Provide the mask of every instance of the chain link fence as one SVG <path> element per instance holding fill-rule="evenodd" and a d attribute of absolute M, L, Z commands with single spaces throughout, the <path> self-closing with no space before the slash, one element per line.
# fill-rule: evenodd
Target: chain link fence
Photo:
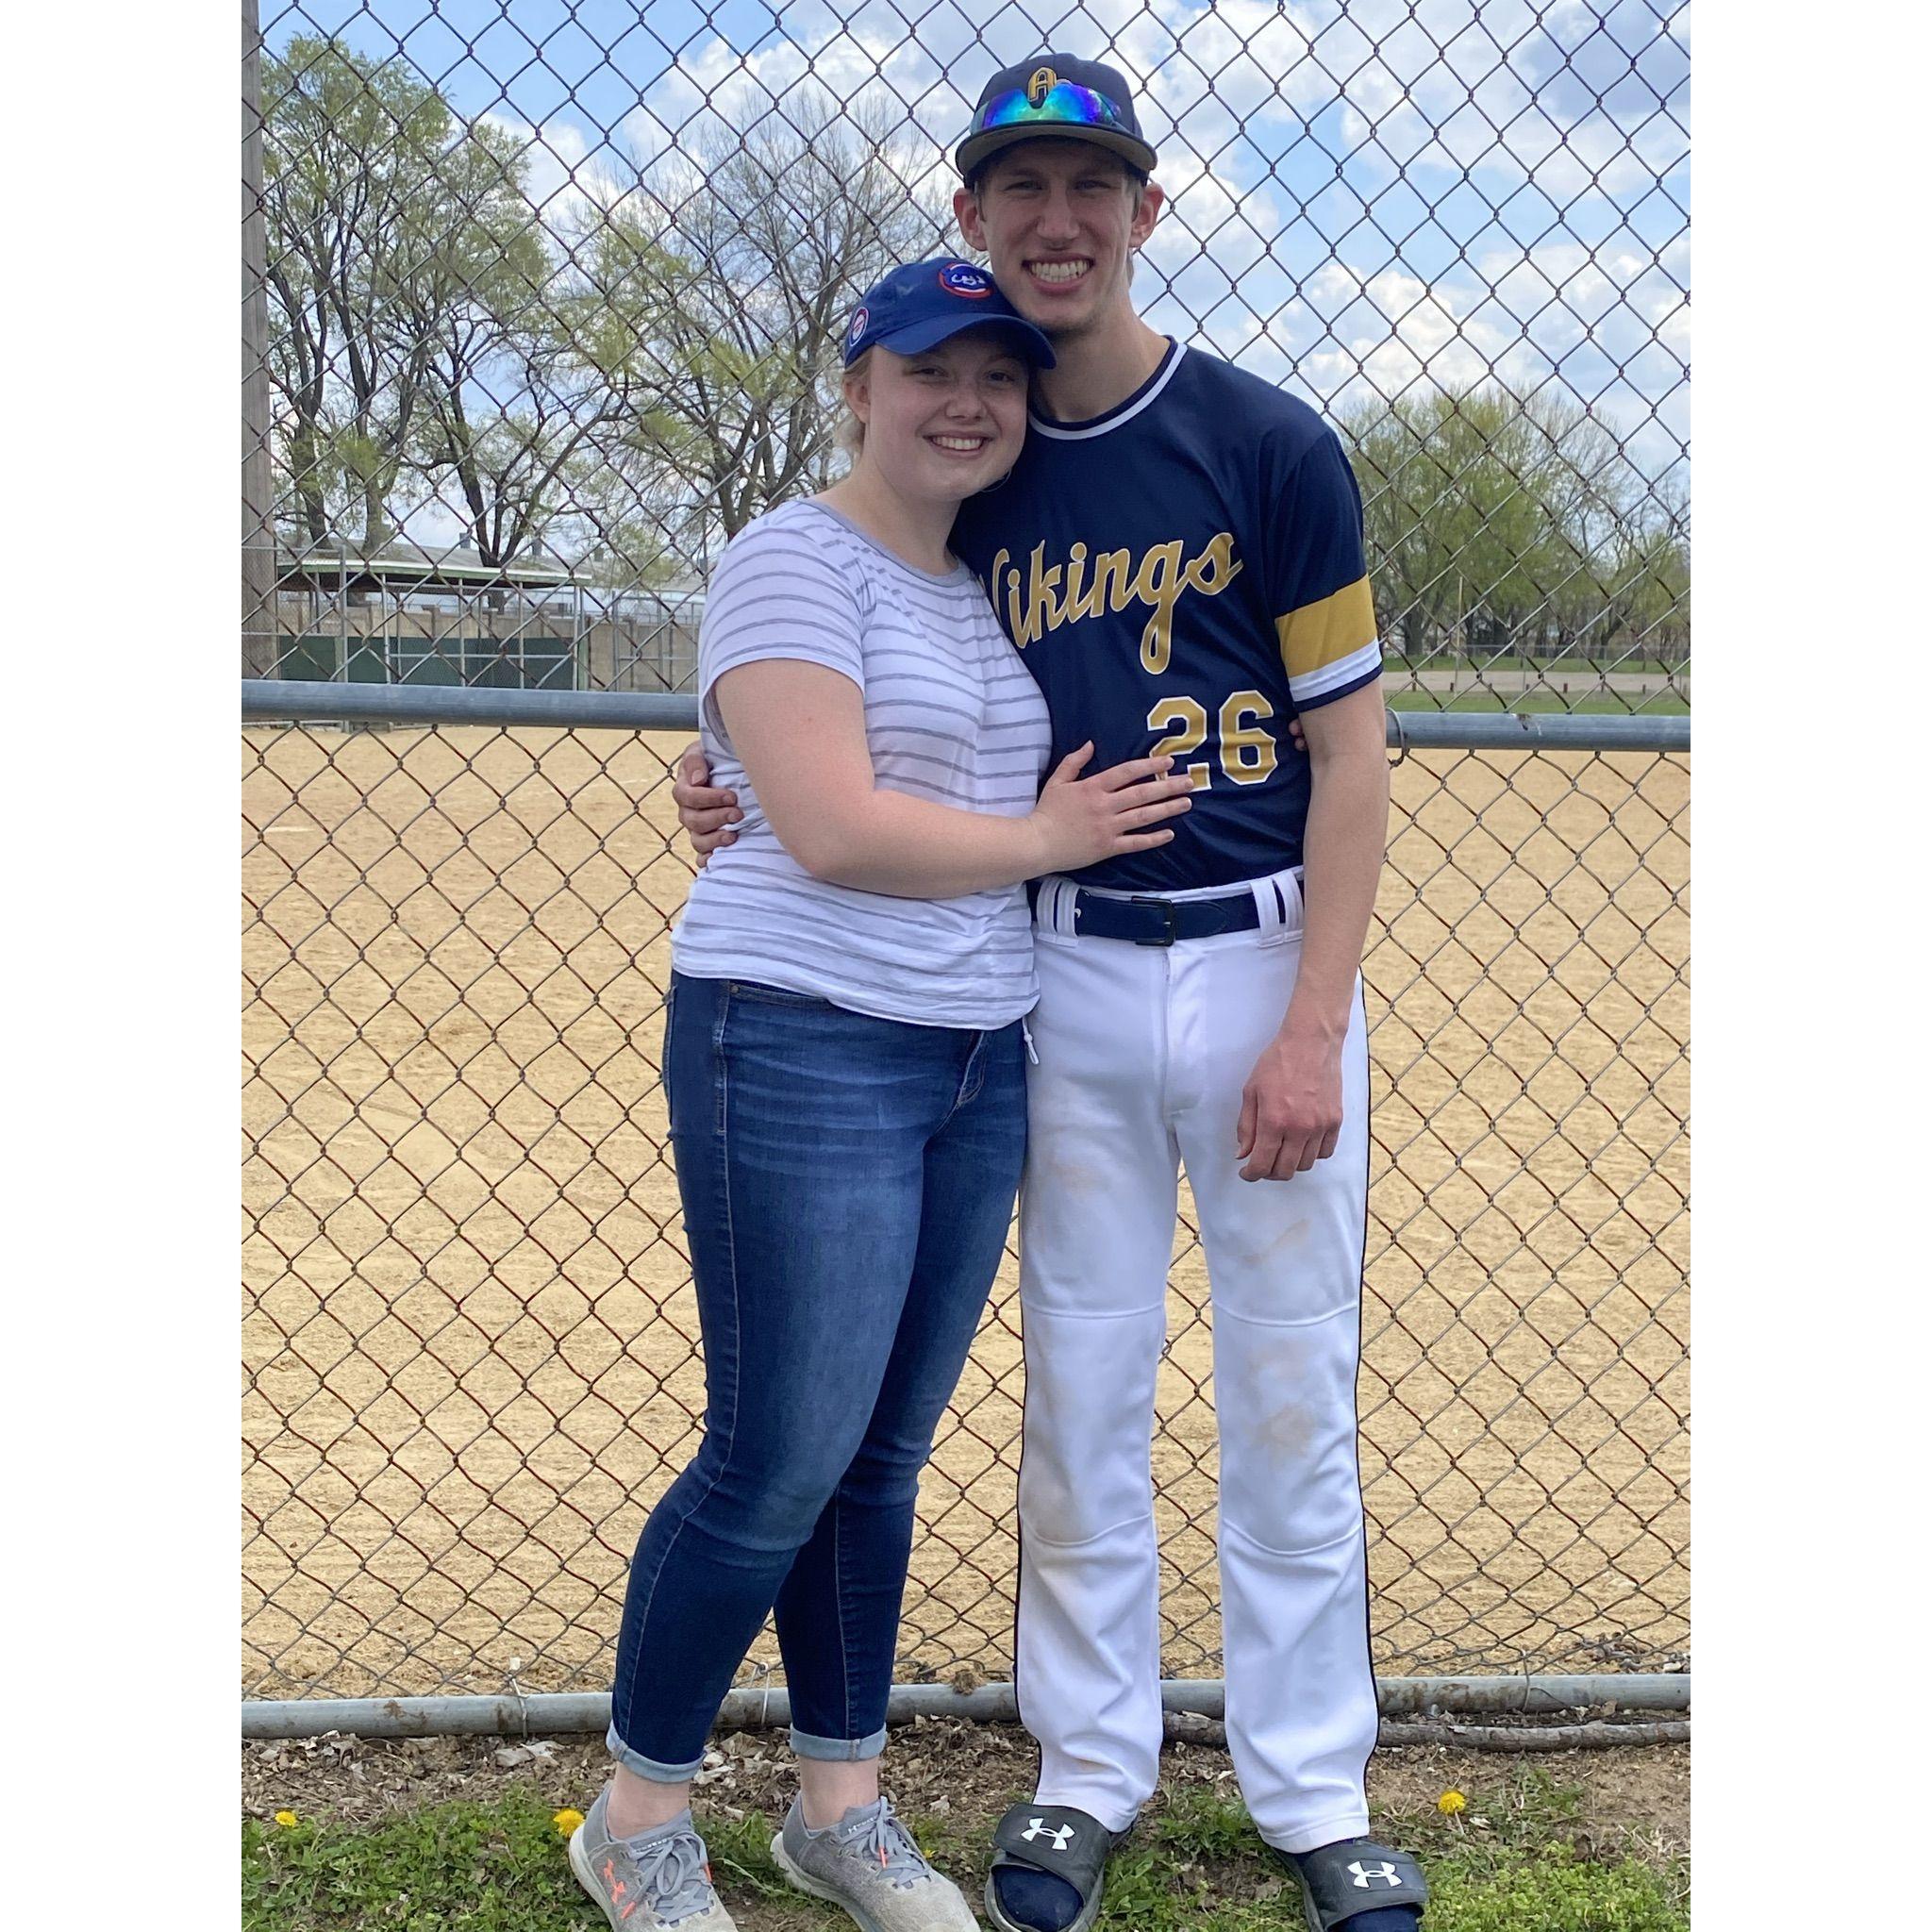
<path fill-rule="evenodd" d="M 836 326 L 854 292 L 886 263 L 951 246 L 941 160 L 986 75 L 1049 43 L 1110 59 L 1134 76 L 1171 200 L 1136 279 L 1148 319 L 1309 396 L 1341 427 L 1357 460 L 1395 708 L 1654 716 L 1688 710 L 1685 15 L 1665 5 L 1089 6 L 1052 15 L 870 5 L 309 4 L 243 10 L 244 84 L 258 113 L 244 158 L 244 675 L 354 683 L 689 692 L 705 571 L 743 521 L 831 475 Z M 656 1067 L 671 928 L 691 876 L 668 795 L 677 735 L 578 727 L 255 725 L 244 730 L 244 1692 L 256 1697 L 603 1688 L 637 1529 L 696 1441 L 703 1371 Z M 1650 749 L 1404 750 L 1368 979 L 1375 1107 L 1361 1405 L 1379 1670 L 1671 1669 L 1687 1652 L 1688 756 Z M 1009 1675 L 1021 1363 L 1010 1254 L 925 1478 L 899 1676 Z M 1156 1444 L 1167 1669 L 1219 1675 L 1207 1278 L 1184 1192 Z"/>

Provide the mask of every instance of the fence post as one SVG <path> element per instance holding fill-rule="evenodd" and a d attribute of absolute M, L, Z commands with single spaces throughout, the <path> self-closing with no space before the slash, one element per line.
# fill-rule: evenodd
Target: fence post
<path fill-rule="evenodd" d="M 266 225 L 262 203 L 262 125 L 260 110 L 260 40 L 258 0 L 242 0 L 242 668 L 243 676 L 268 676 L 275 670 L 276 645 L 273 496 L 269 430 L 271 414 L 266 308 Z"/>

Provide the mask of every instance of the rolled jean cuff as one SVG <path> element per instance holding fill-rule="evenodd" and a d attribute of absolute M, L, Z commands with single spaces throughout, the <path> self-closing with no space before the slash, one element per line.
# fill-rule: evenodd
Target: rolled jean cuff
<path fill-rule="evenodd" d="M 812 1736 L 793 1727 L 791 1732 L 791 1747 L 795 1757 L 821 1761 L 865 1761 L 882 1755 L 887 1737 L 887 1729 L 883 1725 L 870 1735 L 858 1740 L 828 1739 Z"/>
<path fill-rule="evenodd" d="M 616 1761 L 625 1769 L 649 1781 L 671 1784 L 681 1783 L 691 1779 L 702 1767 L 703 1756 L 680 1765 L 666 1764 L 648 1757 L 631 1748 L 621 1739 L 613 1723 L 607 1735 L 607 1747 Z"/>

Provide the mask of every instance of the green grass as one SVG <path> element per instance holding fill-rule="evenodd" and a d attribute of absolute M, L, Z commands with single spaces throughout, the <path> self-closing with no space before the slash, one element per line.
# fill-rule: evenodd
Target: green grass
<path fill-rule="evenodd" d="M 1592 692 L 1566 695 L 1541 691 L 1507 695 L 1477 691 L 1447 695 L 1428 691 L 1393 690 L 1386 695 L 1387 707 L 1399 711 L 1511 712 L 1539 714 L 1626 716 L 1689 715 L 1690 703 L 1674 692 L 1660 690 L 1646 694 Z"/>
<path fill-rule="evenodd" d="M 1416 671 L 1442 672 L 1488 670 L 1592 677 L 1605 674 L 1661 676 L 1672 673 L 1688 674 L 1688 659 L 1668 664 L 1657 658 L 1610 653 L 1595 658 L 1574 656 L 1556 658 L 1524 658 L 1510 652 L 1492 657 L 1466 656 L 1439 652 L 1424 657 L 1407 657 L 1397 648 L 1384 646 L 1390 661 Z"/>
<path fill-rule="evenodd" d="M 406 1813 L 375 1827 L 243 1825 L 243 1932 L 553 1932 L 606 1924 L 575 1885 L 548 1807 L 530 1792 L 484 1804 L 452 1803 Z M 1687 1932 L 1681 1870 L 1660 1873 L 1627 1856 L 1611 1862 L 1588 1857 L 1578 1818 L 1579 1794 L 1533 1771 L 1506 1774 L 1495 1791 L 1472 1792 L 1467 1815 L 1404 1830 L 1404 1841 L 1424 1859 L 1433 1891 L 1426 1932 Z M 1102 1926 L 1109 1932 L 1300 1932 L 1297 1890 L 1253 1833 L 1243 1807 L 1202 1787 L 1182 1787 L 1113 1857 Z M 706 1824 L 714 1874 L 746 1932 L 835 1932 L 851 1924 L 841 1914 L 789 1891 L 769 1858 L 770 1822 L 753 1816 Z M 984 1879 L 983 1821 L 912 1819 L 922 1844 L 974 1895 Z"/>

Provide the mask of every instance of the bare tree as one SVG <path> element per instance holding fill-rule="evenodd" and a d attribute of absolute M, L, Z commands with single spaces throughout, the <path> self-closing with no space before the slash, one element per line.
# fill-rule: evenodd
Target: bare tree
<path fill-rule="evenodd" d="M 520 210 L 520 222 L 451 221 L 404 293 L 415 330 L 427 348 L 414 466 L 427 481 L 452 492 L 481 559 L 501 567 L 544 541 L 550 524 L 571 509 L 571 485 L 594 433 L 625 413 L 629 404 L 627 382 L 590 364 L 575 343 L 583 302 L 557 281 L 554 259 L 534 211 L 523 201 L 521 157 L 481 141 L 452 159 L 442 185 L 449 204 L 466 209 L 491 206 Z"/>
<path fill-rule="evenodd" d="M 881 112 L 841 113 L 824 94 L 807 94 L 742 134 L 719 132 L 640 175 L 639 190 L 591 222 L 575 252 L 635 365 L 634 386 L 655 405 L 609 446 L 609 461 L 643 493 L 675 478 L 693 518 L 679 535 L 694 566 L 762 510 L 830 480 L 841 326 L 858 294 L 891 266 L 938 252 L 944 244 L 946 210 L 912 189 L 912 148 Z"/>

